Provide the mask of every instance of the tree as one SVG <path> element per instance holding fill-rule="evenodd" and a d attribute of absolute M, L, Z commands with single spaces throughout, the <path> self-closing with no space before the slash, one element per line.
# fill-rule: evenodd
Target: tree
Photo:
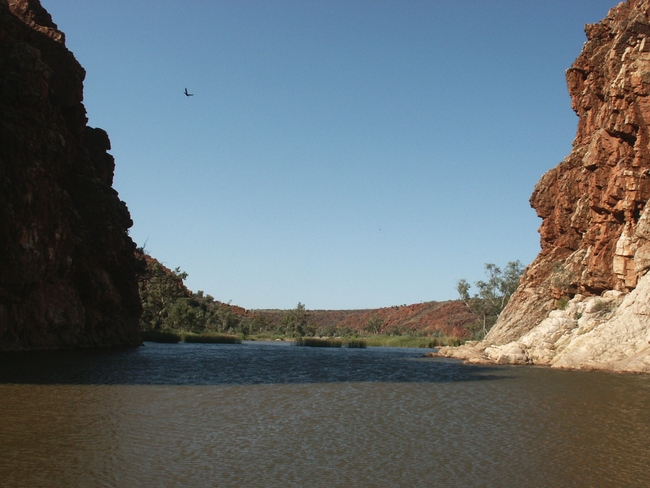
<path fill-rule="evenodd" d="M 141 323 L 144 330 L 170 328 L 169 318 L 178 300 L 187 298 L 190 294 L 182 282 L 189 276 L 178 267 L 173 271 L 167 269 L 158 262 L 152 260 L 139 280 L 139 287 L 143 310 Z M 179 315 L 177 309 L 175 315 Z"/>
<path fill-rule="evenodd" d="M 478 292 L 472 298 L 469 293 L 471 286 L 465 279 L 459 280 L 456 288 L 460 298 L 477 320 L 475 333 L 483 338 L 496 322 L 500 314 L 517 288 L 524 269 L 523 264 L 518 260 L 507 264 L 504 271 L 492 263 L 485 263 L 485 272 L 487 279 L 475 282 Z"/>
<path fill-rule="evenodd" d="M 376 314 L 373 314 L 367 321 L 364 327 L 365 331 L 371 334 L 377 335 L 381 333 L 381 330 L 384 323 L 384 320 Z"/>
<path fill-rule="evenodd" d="M 305 305 L 299 302 L 296 308 L 286 311 L 280 322 L 280 328 L 285 335 L 291 337 L 303 337 L 308 331 L 308 321 L 309 313 L 305 310 Z"/>
<path fill-rule="evenodd" d="M 216 314 L 220 321 L 219 325 L 218 330 L 222 332 L 229 333 L 237 332 L 239 324 L 239 318 L 233 311 L 229 304 L 222 304 L 217 308 Z"/>

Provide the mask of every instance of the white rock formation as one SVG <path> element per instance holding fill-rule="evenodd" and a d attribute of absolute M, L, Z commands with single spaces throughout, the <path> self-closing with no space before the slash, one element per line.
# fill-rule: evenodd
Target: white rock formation
<path fill-rule="evenodd" d="M 481 351 L 479 347 L 469 359 L 473 362 L 495 362 L 501 364 L 529 364 L 548 365 L 558 368 L 581 369 L 601 369 L 622 372 L 641 372 L 650 373 L 650 288 L 650 273 L 640 279 L 636 288 L 627 295 L 616 291 L 605 292 L 602 297 L 585 297 L 578 295 L 571 300 L 565 310 L 555 310 L 536 327 L 516 341 L 501 345 L 490 345 Z"/>

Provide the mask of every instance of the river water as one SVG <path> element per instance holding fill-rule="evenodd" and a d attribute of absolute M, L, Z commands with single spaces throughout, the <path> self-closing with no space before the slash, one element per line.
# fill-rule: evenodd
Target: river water
<path fill-rule="evenodd" d="M 349 349 L 310 348 L 271 343 L 246 343 L 242 345 L 188 344 L 169 345 L 148 343 L 143 347 L 118 350 L 0 353 L 0 487 L 290 487 L 565 487 L 650 487 L 650 377 L 592 372 L 567 372 L 535 367 L 474 366 L 443 359 L 422 358 L 423 350 L 387 348 Z"/>

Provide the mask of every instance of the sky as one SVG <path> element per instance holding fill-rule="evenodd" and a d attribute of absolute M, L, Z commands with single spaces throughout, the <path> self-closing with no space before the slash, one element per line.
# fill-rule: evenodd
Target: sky
<path fill-rule="evenodd" d="M 134 223 L 130 237 L 167 266 L 188 272 L 187 287 L 249 309 L 292 308 L 300 301 L 309 309 L 358 309 L 456 299 L 456 282 L 463 277 L 472 283 L 484 277 L 484 263 L 502 265 L 518 259 L 527 266 L 540 251 L 538 228 L 541 222 L 528 202 L 537 180 L 570 152 L 578 121 L 570 106 L 564 74 L 583 48 L 585 24 L 600 21 L 617 2 L 600 0 L 432 0 L 428 1 L 344 0 L 160 0 L 156 1 L 40 0 L 66 36 L 66 44 L 87 71 L 83 98 L 90 124 L 109 133 L 116 164 L 114 186 L 128 206 Z"/>

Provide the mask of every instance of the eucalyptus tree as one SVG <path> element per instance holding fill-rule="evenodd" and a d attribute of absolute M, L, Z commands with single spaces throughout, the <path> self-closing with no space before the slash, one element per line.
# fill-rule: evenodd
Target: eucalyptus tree
<path fill-rule="evenodd" d="M 471 297 L 469 292 L 471 285 L 464 279 L 459 280 L 456 287 L 460 299 L 477 319 L 476 332 L 483 338 L 495 323 L 511 297 L 518 287 L 519 281 L 524 271 L 524 265 L 518 260 L 509 262 L 503 270 L 494 264 L 490 263 L 485 263 L 485 270 L 486 280 L 480 280 L 474 283 L 478 292 Z"/>
<path fill-rule="evenodd" d="M 280 329 L 286 336 L 293 337 L 302 337 L 306 335 L 310 332 L 308 325 L 309 313 L 305 310 L 305 305 L 299 302 L 295 309 L 291 309 L 286 311 L 280 322 Z"/>

